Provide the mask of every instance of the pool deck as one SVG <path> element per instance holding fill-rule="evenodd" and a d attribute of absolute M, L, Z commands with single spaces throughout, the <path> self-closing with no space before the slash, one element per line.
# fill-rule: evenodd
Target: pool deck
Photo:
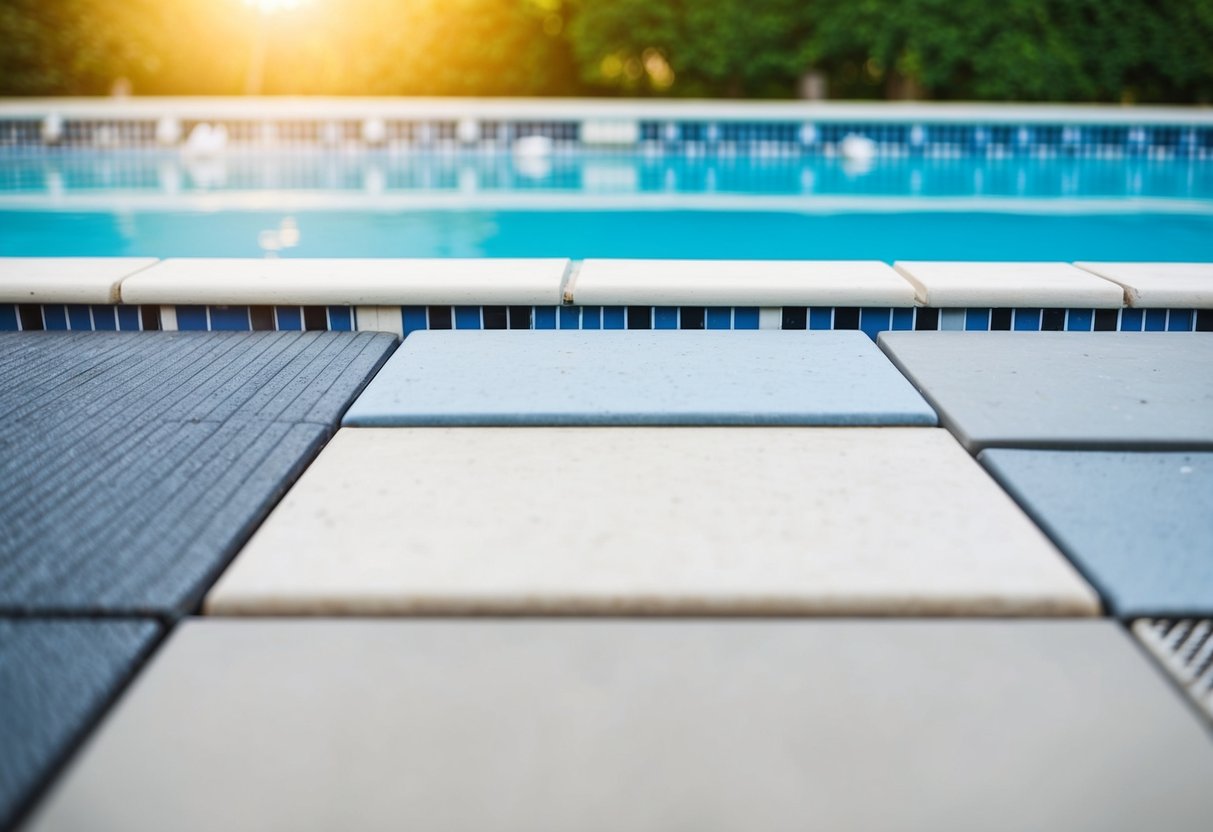
<path fill-rule="evenodd" d="M 1213 366 L 1213 264 L 705 264 L 692 261 L 41 261 L 0 259 L 0 304 L 17 328 L 0 339 L 0 822 L 28 829 L 555 829 L 559 828 L 1206 829 L 1213 814 Z M 206 326 L 243 319 L 242 331 L 182 332 L 197 308 Z M 1123 324 L 1162 310 L 1163 329 L 1133 334 Z M 885 310 L 884 326 L 861 326 L 869 309 Z M 925 324 L 898 331 L 896 309 Z M 1034 331 L 1017 325 L 1021 310 L 1036 311 Z M 561 328 L 563 310 L 576 308 L 578 328 Z"/>

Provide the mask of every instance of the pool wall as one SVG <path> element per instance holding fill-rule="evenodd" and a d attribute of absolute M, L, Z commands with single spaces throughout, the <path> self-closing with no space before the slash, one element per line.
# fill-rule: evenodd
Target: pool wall
<path fill-rule="evenodd" d="M 875 156 L 1069 156 L 1115 158 L 1127 156 L 1213 158 L 1213 111 L 1195 108 L 945 103 L 743 102 L 546 99 L 432 99 L 320 98 L 232 99 L 200 98 L 64 99 L 0 99 L 0 148 L 24 150 L 63 147 L 119 148 L 187 145 L 196 149 L 306 146 L 327 148 L 472 149 L 526 148 L 521 140 L 541 138 L 554 153 L 585 148 L 714 155 L 837 155 L 848 137 L 865 138 Z"/>
<path fill-rule="evenodd" d="M 872 338 L 886 330 L 944 330 L 1213 332 L 1213 264 L 898 263 L 893 267 L 874 261 L 718 261 L 408 260 L 286 260 L 103 258 L 0 258 L 0 330 L 126 331 L 131 330 L 285 330 L 384 331 L 403 336 L 422 329 L 581 329 L 862 330 Z"/>

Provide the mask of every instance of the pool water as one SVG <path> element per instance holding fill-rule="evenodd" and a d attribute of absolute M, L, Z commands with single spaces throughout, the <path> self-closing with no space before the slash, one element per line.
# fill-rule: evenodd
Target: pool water
<path fill-rule="evenodd" d="M 1213 261 L 1213 164 L 1191 160 L 983 159 L 895 159 L 856 168 L 830 158 L 679 157 L 575 154 L 544 160 L 515 160 L 508 156 L 298 152 L 277 155 L 235 154 L 223 159 L 191 161 L 160 152 L 61 152 L 0 157 L 0 255 L 279 256 L 283 257 L 484 256 L 909 259 Z"/>

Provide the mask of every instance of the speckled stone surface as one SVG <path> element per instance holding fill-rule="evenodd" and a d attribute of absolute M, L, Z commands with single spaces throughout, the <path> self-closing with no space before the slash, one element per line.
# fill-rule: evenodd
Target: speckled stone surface
<path fill-rule="evenodd" d="M 997 262 L 899 261 L 893 265 L 914 287 L 919 304 L 936 307 L 954 307 L 1003 308 L 1026 307 L 1120 308 L 1123 304 L 1123 292 L 1120 286 L 1067 263 L 1055 262 Z"/>
<path fill-rule="evenodd" d="M 884 332 L 877 342 L 937 410 L 943 423 L 971 450 L 993 447 L 1120 449 L 1213 448 L 1213 333 L 1032 332 Z"/>
<path fill-rule="evenodd" d="M 0 257 L 0 302 L 31 303 L 75 303 L 110 304 L 118 302 L 121 283 L 124 279 L 157 263 L 155 258 L 95 257 Z"/>
<path fill-rule="evenodd" d="M 1213 743 L 1176 691 L 1112 622 L 534 621 L 203 621 L 191 621 L 176 632 L 54 791 L 28 832 L 71 830 L 376 830 L 704 830 L 1023 830 L 1204 832 L 1213 813 Z"/>
<path fill-rule="evenodd" d="M 1213 308 L 1213 262 L 1200 263 L 1082 262 L 1074 265 L 1114 282 L 1123 287 L 1127 304 L 1134 307 L 1155 308 L 1204 309 Z"/>
<path fill-rule="evenodd" d="M 0 347 L 0 612 L 174 615 L 190 608 L 331 432 L 344 409 L 396 343 L 392 336 L 366 333 L 90 333 L 2 333 Z"/>
<path fill-rule="evenodd" d="M 1093 591 L 973 459 L 944 430 L 924 428 L 375 428 L 341 430 L 257 532 L 208 596 L 205 609 L 213 614 L 423 614 L 427 613 L 1089 615 L 1099 610 Z"/>
<path fill-rule="evenodd" d="M 431 425 L 614 425 L 676 424 L 935 425 L 935 414 L 862 332 L 735 332 L 433 331 L 412 334 L 345 415 L 346 426 Z"/>
<path fill-rule="evenodd" d="M 1068 555 L 1099 590 L 1113 613 L 1124 617 L 1213 615 L 1213 453 L 1131 453 L 1000 450 L 983 451 L 979 459 Z"/>
<path fill-rule="evenodd" d="M 149 621 L 119 620 L 111 621 L 12 619 L 0 621 L 0 828 L 7 828 L 34 790 L 110 700 L 152 644 L 160 628 Z M 85 822 L 80 828 L 97 828 Z"/>

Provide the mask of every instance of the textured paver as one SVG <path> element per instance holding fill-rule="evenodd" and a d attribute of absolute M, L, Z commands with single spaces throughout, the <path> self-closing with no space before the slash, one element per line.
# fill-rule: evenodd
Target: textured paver
<path fill-rule="evenodd" d="M 729 332 L 439 331 L 412 334 L 350 409 L 343 423 L 348 426 L 425 425 L 694 424 L 935 425 L 935 413 L 862 332 Z"/>
<path fill-rule="evenodd" d="M 2 257 L 0 261 L 0 302 L 21 303 L 60 303 L 113 304 L 119 299 L 119 285 L 123 279 L 156 263 L 156 258 L 115 258 L 98 257 L 54 258 Z"/>
<path fill-rule="evenodd" d="M 1083 333 L 885 332 L 878 337 L 880 345 L 938 411 L 941 419 L 969 448 L 1006 447 L 1114 449 L 1213 448 L 1213 333 Z"/>
<path fill-rule="evenodd" d="M 1146 615 L 1213 615 L 1213 453 L 1129 453 L 1004 450 L 983 451 L 980 460 L 1078 566 L 1101 593 L 1114 613 L 1127 617 Z"/>
<path fill-rule="evenodd" d="M 5 828 L 47 773 L 72 746 L 82 731 L 93 721 L 135 667 L 138 659 L 151 645 L 159 627 L 149 621 L 20 620 L 0 620 L 0 826 Z"/>
<path fill-rule="evenodd" d="M 590 259 L 583 262 L 571 293 L 566 299 L 582 305 L 763 306 L 850 306 L 909 307 L 914 305 L 914 291 L 911 285 L 888 265 L 879 261 L 775 261 Z"/>
<path fill-rule="evenodd" d="M 1138 263 L 1082 262 L 1075 265 L 1114 282 L 1123 287 L 1127 304 L 1134 307 L 1173 308 L 1187 309 L 1198 308 L 1213 308 L 1213 263 Z"/>
<path fill-rule="evenodd" d="M 990 262 L 898 261 L 894 267 L 914 285 L 918 303 L 935 307 L 1033 307 L 1116 308 L 1123 305 L 1123 292 L 1118 285 L 1069 264 L 1052 262 Z"/>
<path fill-rule="evenodd" d="M 1097 609 L 1093 591 L 970 456 L 944 430 L 924 428 L 393 428 L 341 430 L 253 538 L 206 599 L 211 613 L 747 613 L 1039 615 L 1093 614 Z"/>
<path fill-rule="evenodd" d="M 0 607 L 0 612 L 144 613 L 171 614 L 189 608 L 331 432 L 341 413 L 396 342 L 391 336 L 365 333 L 26 333 L 0 335 Z"/>
<path fill-rule="evenodd" d="M 417 304 L 522 304 L 559 305 L 562 284 L 569 261 L 561 259 L 371 259 L 179 259 L 168 259 L 123 284 L 122 297 L 125 303 L 154 304 L 342 304 L 358 306 Z"/>
<path fill-rule="evenodd" d="M 939 829 L 1206 830 L 1213 807 L 1213 744 L 1177 693 L 1116 625 L 1108 622 L 957 622 L 391 621 L 191 622 L 178 631 L 104 726 L 30 827 L 32 832 L 86 828 L 138 830 L 566 830 Z"/>

